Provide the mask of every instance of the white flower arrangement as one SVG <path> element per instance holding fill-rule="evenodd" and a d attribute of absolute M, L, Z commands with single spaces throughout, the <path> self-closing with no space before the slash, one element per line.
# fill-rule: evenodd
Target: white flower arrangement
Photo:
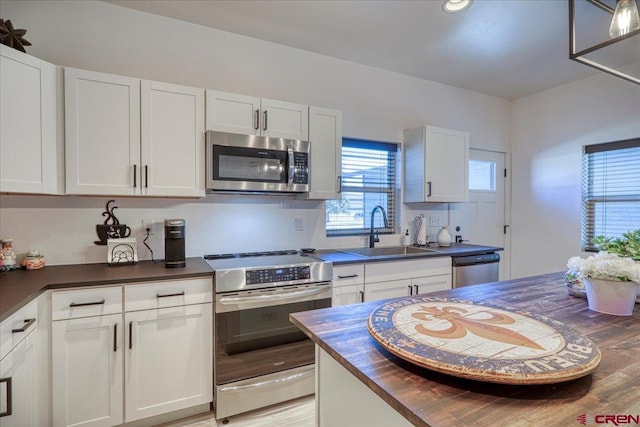
<path fill-rule="evenodd" d="M 602 251 L 585 259 L 576 256 L 569 259 L 567 265 L 569 269 L 567 275 L 578 277 L 589 277 L 597 279 L 640 283 L 640 264 L 629 258 L 622 257 L 606 252 Z"/>

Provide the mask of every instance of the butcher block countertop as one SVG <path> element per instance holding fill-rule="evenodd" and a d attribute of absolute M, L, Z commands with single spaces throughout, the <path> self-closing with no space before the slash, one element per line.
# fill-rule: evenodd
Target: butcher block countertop
<path fill-rule="evenodd" d="M 213 272 L 205 260 L 201 258 L 188 258 L 186 268 L 166 268 L 164 262 L 142 261 L 134 265 L 115 266 L 111 267 L 105 263 L 56 266 L 48 266 L 39 270 L 16 270 L 7 272 L 0 275 L 0 321 L 5 319 L 27 303 L 35 298 L 47 289 L 68 288 L 84 286 L 177 279 L 204 276 L 213 276 Z"/>
<path fill-rule="evenodd" d="M 602 353 L 601 363 L 593 373 L 577 379 L 561 383 L 536 385 L 495 384 L 454 377 L 416 366 L 389 353 L 371 337 L 367 329 L 368 314 L 384 303 L 379 301 L 290 314 L 291 321 L 345 368 L 411 423 L 418 426 L 564 426 L 579 425 L 578 416 L 592 416 L 636 417 L 640 415 L 640 305 L 636 304 L 633 316 L 613 316 L 590 311 L 586 299 L 569 296 L 562 280 L 564 273 L 553 273 L 539 276 L 473 286 L 428 294 L 470 300 L 523 310 L 557 320 L 591 339 Z"/>

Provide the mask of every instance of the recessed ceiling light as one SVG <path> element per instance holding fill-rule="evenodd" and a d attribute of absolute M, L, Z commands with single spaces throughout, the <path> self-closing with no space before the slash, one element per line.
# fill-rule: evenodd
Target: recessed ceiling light
<path fill-rule="evenodd" d="M 473 0 L 448 0 L 444 2 L 443 7 L 444 12 L 452 13 L 459 12 L 469 7 L 472 1 Z"/>

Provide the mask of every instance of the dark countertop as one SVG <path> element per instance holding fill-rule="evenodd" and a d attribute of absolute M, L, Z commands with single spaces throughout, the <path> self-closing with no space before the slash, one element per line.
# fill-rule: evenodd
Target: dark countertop
<path fill-rule="evenodd" d="M 433 251 L 426 251 L 421 254 L 394 255 L 390 256 L 387 255 L 370 257 L 349 253 L 349 249 L 339 249 L 317 250 L 311 256 L 326 261 L 330 261 L 337 265 L 360 263 L 380 262 L 391 261 L 407 260 L 419 258 L 450 257 L 458 256 L 475 255 L 501 251 L 504 249 L 500 247 L 466 244 L 457 244 L 453 243 L 448 247 L 437 247 L 437 246 L 425 248 Z"/>
<path fill-rule="evenodd" d="M 50 266 L 37 270 L 13 270 L 0 275 L 0 322 L 48 289 L 65 288 L 93 285 L 114 284 L 132 282 L 138 282 L 206 276 L 213 276 L 213 272 L 207 263 L 203 258 L 188 258 L 186 268 L 166 268 L 164 262 L 155 263 L 151 261 L 142 261 L 134 265 L 109 267 L 106 263 Z"/>
<path fill-rule="evenodd" d="M 543 385 L 514 385 L 494 384 L 457 378 L 418 367 L 390 354 L 368 334 L 367 321 L 369 314 L 383 302 L 377 301 L 292 314 L 289 318 L 317 344 L 376 394 L 415 426 L 469 426 L 536 425 L 557 426 L 578 425 L 577 417 L 584 414 L 595 416 L 601 414 L 637 415 L 640 411 L 640 357 L 640 305 L 636 305 L 633 316 L 613 316 L 590 311 L 586 299 L 572 297 L 567 294 L 562 272 L 500 282 L 471 286 L 429 294 L 490 302 L 543 315 L 562 322 L 593 340 L 603 354 L 601 364 L 594 373 L 578 379 L 562 383 Z"/>

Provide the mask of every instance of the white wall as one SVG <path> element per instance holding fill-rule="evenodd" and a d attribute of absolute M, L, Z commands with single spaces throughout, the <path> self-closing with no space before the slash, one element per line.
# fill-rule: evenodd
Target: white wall
<path fill-rule="evenodd" d="M 568 257 L 581 254 L 581 158 L 583 145 L 640 137 L 640 86 L 606 74 L 602 73 L 595 76 L 515 100 L 512 104 L 511 128 L 512 154 L 512 278 L 547 272 L 565 270 Z"/>
<path fill-rule="evenodd" d="M 506 100 L 382 70 L 95 1 L 22 1 L 2 0 L 2 18 L 11 20 L 17 28 L 27 29 L 26 38 L 34 45 L 26 48 L 30 54 L 59 65 L 234 92 L 338 109 L 343 112 L 343 134 L 352 137 L 400 142 L 403 129 L 426 123 L 470 132 L 472 147 L 508 151 L 509 104 Z M 116 198 L 117 214 L 121 222 L 134 226 L 134 235 L 141 241 L 141 219 L 185 218 L 187 222 L 187 257 L 211 253 L 307 247 L 326 248 L 365 245 L 365 238 L 326 238 L 324 227 L 324 202 L 299 201 L 284 197 L 210 195 L 201 200 Z M 109 197 L 63 197 L 0 195 L 0 238 L 15 238 L 15 249 L 19 254 L 37 248 L 47 257 L 49 264 L 104 262 L 106 249 L 94 245 L 96 224 L 101 222 L 104 206 Z M 401 214 L 399 228 L 406 229 L 417 213 L 447 216 L 441 205 L 420 204 Z M 157 259 L 164 256 L 161 232 L 148 239 Z M 398 244 L 400 235 L 382 236 L 382 244 Z M 304 231 L 296 232 L 294 226 L 295 217 L 303 218 Z M 139 242 L 140 257 L 148 260 L 150 255 Z"/>

